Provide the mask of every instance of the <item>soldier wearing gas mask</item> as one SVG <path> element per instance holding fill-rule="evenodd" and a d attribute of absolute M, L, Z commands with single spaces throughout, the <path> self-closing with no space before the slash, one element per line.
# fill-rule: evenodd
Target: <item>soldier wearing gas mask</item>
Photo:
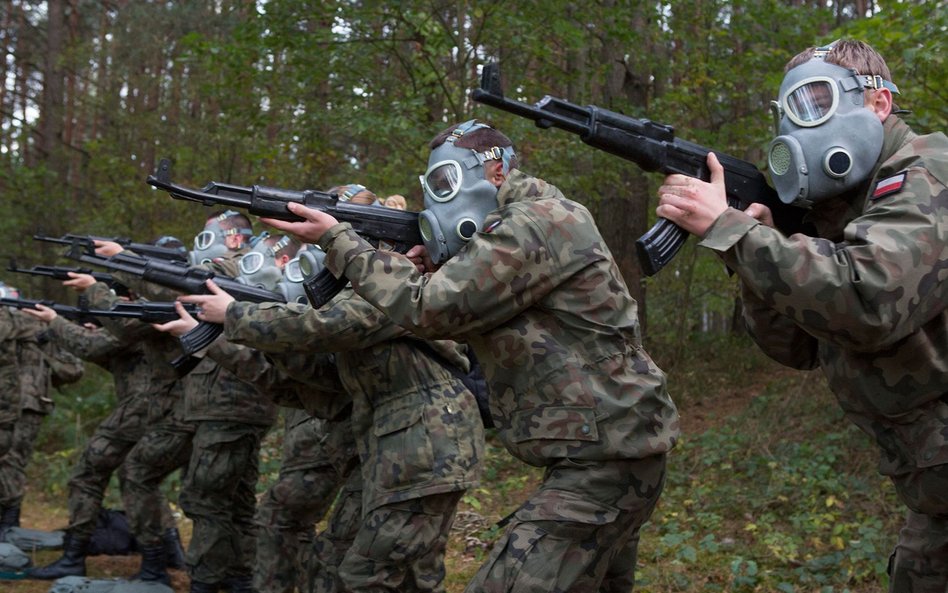
<path fill-rule="evenodd" d="M 892 97 L 897 91 L 883 58 L 864 42 L 843 40 L 826 47 L 808 49 L 790 60 L 776 105 L 778 136 L 770 145 L 769 168 L 782 201 L 808 206 L 818 236 L 783 235 L 771 227 L 768 210 L 757 203 L 744 212 L 726 207 L 722 169 L 710 154 L 711 184 L 674 174 L 665 180 L 657 213 L 703 238 L 700 244 L 715 251 L 740 278 L 747 325 L 754 339 L 767 354 L 782 364 L 801 369 L 821 368 L 846 415 L 880 447 L 879 471 L 892 480 L 909 513 L 889 563 L 890 593 L 944 593 L 948 588 L 948 348 L 945 329 L 948 324 L 948 139 L 943 132 L 917 136 L 899 116 Z"/>
<path fill-rule="evenodd" d="M 679 435 L 678 412 L 667 393 L 664 375 L 642 347 L 636 305 L 589 211 L 548 183 L 519 171 L 511 140 L 486 124 L 470 121 L 445 129 L 432 140 L 428 168 L 422 179 L 425 205 L 420 228 L 426 249 L 414 248 L 405 256 L 377 250 L 332 217 L 304 207 L 289 206 L 305 223 L 267 222 L 324 248 L 328 270 L 351 279 L 354 290 L 398 325 L 427 338 L 454 339 L 469 344 L 481 364 L 490 390 L 490 408 L 499 439 L 511 453 L 529 465 L 545 468 L 544 482 L 510 517 L 489 558 L 468 586 L 466 591 L 615 591 L 632 589 L 640 527 L 649 517 L 663 489 L 666 457 Z"/>

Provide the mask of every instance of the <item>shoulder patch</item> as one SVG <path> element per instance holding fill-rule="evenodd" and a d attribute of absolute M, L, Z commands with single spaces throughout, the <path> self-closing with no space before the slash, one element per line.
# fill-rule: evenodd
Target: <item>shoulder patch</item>
<path fill-rule="evenodd" d="M 895 175 L 879 181 L 872 193 L 871 198 L 874 200 L 899 192 L 905 184 L 906 173 L 904 171 Z"/>
<path fill-rule="evenodd" d="M 485 228 L 483 232 L 488 233 L 492 232 L 494 230 L 500 225 L 502 221 L 500 220 L 496 220 Z"/>

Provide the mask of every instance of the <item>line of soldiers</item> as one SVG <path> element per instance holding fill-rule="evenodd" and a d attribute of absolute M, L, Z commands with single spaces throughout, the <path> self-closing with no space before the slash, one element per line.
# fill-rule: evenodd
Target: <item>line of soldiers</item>
<path fill-rule="evenodd" d="M 140 344 L 143 358 L 153 362 L 149 399 L 148 424 L 125 455 L 123 471 L 131 524 L 143 547 L 140 580 L 167 581 L 168 554 L 158 485 L 176 467 L 186 469 L 179 504 L 195 525 L 186 560 L 193 593 L 261 591 L 443 591 L 445 543 L 460 497 L 479 480 L 487 423 L 512 456 L 544 470 L 542 482 L 509 517 L 488 559 L 467 586 L 466 592 L 627 592 L 633 588 L 639 530 L 654 510 L 665 483 L 666 457 L 679 437 L 678 413 L 666 389 L 665 376 L 643 348 L 635 304 L 589 211 L 548 183 L 520 171 L 511 139 L 473 119 L 447 128 L 432 140 L 419 225 L 424 243 L 400 255 L 378 247 L 325 212 L 292 202 L 286 208 L 302 221 L 262 220 L 293 237 L 271 237 L 241 249 L 252 233 L 247 218 L 226 213 L 210 218 L 191 261 L 274 291 L 283 302 L 239 302 L 209 279 L 206 294 L 177 295 L 122 271 L 114 276 L 134 294 L 153 299 L 178 298 L 178 318 L 156 326 L 109 321 L 107 332 L 127 349 Z M 917 136 L 895 115 L 889 71 L 876 51 L 857 41 L 806 50 L 789 66 L 780 100 L 771 166 L 782 200 L 805 197 L 820 236 L 784 235 L 773 228 L 769 210 L 757 204 L 742 212 L 727 206 L 724 169 L 709 153 L 710 182 L 670 174 L 662 187 L 659 213 L 700 237 L 741 277 L 751 334 L 767 353 L 788 366 L 824 369 L 845 410 L 883 450 L 880 466 L 910 510 L 890 566 L 890 592 L 943 593 L 948 582 L 945 371 L 947 166 L 944 134 Z M 70 525 L 62 559 L 30 573 L 39 579 L 83 572 L 89 541 L 84 512 L 101 501 L 101 482 L 83 479 L 83 466 L 107 456 L 108 439 L 84 453 L 70 488 Z M 286 415 L 284 462 L 278 482 L 254 505 L 260 439 L 274 420 L 277 404 L 300 411 Z M 309 307 L 299 289 L 303 260 L 351 283 L 330 301 Z M 222 337 L 192 356 L 188 374 L 174 373 L 182 345 L 200 323 L 222 325 Z M 118 298 L 93 278 L 79 275 L 68 281 L 96 305 L 107 306 Z M 51 337 L 64 333 L 54 311 L 40 305 L 28 314 L 49 323 Z M 343 199 L 379 201 L 361 185 L 331 189 Z M 489 413 L 479 413 L 475 359 L 489 390 Z M 851 112 L 873 134 L 840 134 Z M 853 164 L 842 139 L 871 146 Z M 122 245 L 99 241 L 95 252 L 114 258 Z M 312 523 L 329 511 L 328 529 L 314 537 Z M 12 430 L 9 406 L 0 426 Z M 863 172 L 844 181 L 851 164 Z M 181 303 L 198 305 L 195 319 Z"/>

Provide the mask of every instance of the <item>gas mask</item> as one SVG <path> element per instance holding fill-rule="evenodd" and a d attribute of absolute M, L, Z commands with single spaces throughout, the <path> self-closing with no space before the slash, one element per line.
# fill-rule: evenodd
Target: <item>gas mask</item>
<path fill-rule="evenodd" d="M 290 237 L 286 236 L 269 247 L 265 241 L 259 241 L 251 251 L 242 256 L 239 262 L 240 274 L 235 278 L 238 282 L 278 293 L 282 295 L 287 302 L 307 302 L 306 295 L 302 284 L 304 276 L 300 268 L 300 256 L 289 261 L 282 269 L 276 265 L 276 253 L 287 245 L 291 241 Z"/>
<path fill-rule="evenodd" d="M 485 177 L 484 161 L 502 160 L 504 175 L 509 172 L 510 160 L 516 155 L 512 147 L 495 147 L 483 152 L 455 146 L 455 141 L 466 133 L 489 126 L 471 120 L 460 125 L 446 141 L 431 152 L 426 172 L 420 179 L 424 195 L 424 209 L 419 214 L 420 233 L 433 263 L 440 264 L 459 252 L 481 227 L 486 216 L 498 207 L 497 198 L 498 188 Z"/>
<path fill-rule="evenodd" d="M 768 165 L 774 185 L 782 202 L 808 208 L 817 202 L 852 190 L 868 179 L 882 150 L 883 126 L 877 115 L 865 105 L 865 89 L 886 87 L 897 93 L 895 85 L 876 76 L 858 74 L 852 70 L 826 62 L 819 56 L 788 71 L 780 87 L 779 100 L 772 103 L 776 136 L 769 146 Z"/>
<path fill-rule="evenodd" d="M 199 265 L 209 263 L 228 254 L 231 250 L 226 246 L 226 237 L 232 235 L 244 235 L 246 241 L 251 241 L 254 233 L 248 228 L 223 228 L 223 221 L 230 217 L 239 214 L 229 209 L 206 223 L 204 230 L 195 236 L 193 249 L 189 254 L 189 261 L 191 265 Z"/>

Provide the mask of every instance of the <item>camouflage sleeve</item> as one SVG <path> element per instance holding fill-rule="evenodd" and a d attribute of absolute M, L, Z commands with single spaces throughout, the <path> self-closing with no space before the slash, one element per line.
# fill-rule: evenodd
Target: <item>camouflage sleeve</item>
<path fill-rule="evenodd" d="M 158 332 L 149 324 L 134 319 L 112 318 L 101 318 L 101 322 L 103 327 L 123 344 L 127 344 L 153 336 Z M 86 290 L 85 294 L 88 299 L 90 308 L 99 309 L 110 309 L 119 299 L 106 284 L 99 282 Z"/>
<path fill-rule="evenodd" d="M 334 226 L 319 242 L 327 254 L 326 265 L 334 275 L 345 275 L 351 280 L 356 292 L 384 311 L 394 322 L 425 338 L 455 338 L 492 329 L 533 305 L 561 282 L 590 262 L 572 253 L 562 254 L 551 246 L 550 235 L 560 232 L 554 227 L 542 228 L 531 215 L 515 211 L 512 216 L 507 216 L 488 233 L 477 233 L 465 248 L 433 273 L 420 274 L 409 259 L 400 254 L 374 249 L 345 224 Z M 570 244 L 563 242 L 563 249 L 567 250 Z"/>
<path fill-rule="evenodd" d="M 361 350 L 406 334 L 405 330 L 393 324 L 378 310 L 351 291 L 344 291 L 328 304 L 317 310 L 302 304 L 264 303 L 257 304 L 235 301 L 228 306 L 224 325 L 226 338 L 236 343 L 243 344 L 268 352 L 286 352 L 301 351 L 326 353 Z"/>
<path fill-rule="evenodd" d="M 105 330 L 91 330 L 71 322 L 61 317 L 57 317 L 49 324 L 49 333 L 50 339 L 66 350 L 79 358 L 102 366 L 106 366 L 108 359 L 120 353 L 124 348 L 120 341 Z"/>
<path fill-rule="evenodd" d="M 796 323 L 788 317 L 779 313 L 760 299 L 750 290 L 742 284 L 742 300 L 744 311 L 744 320 L 750 336 L 766 355 L 779 363 L 792 368 L 807 370 L 818 367 L 817 351 L 818 341 L 807 333 Z"/>
<path fill-rule="evenodd" d="M 297 376 L 290 376 L 280 366 L 276 365 L 262 352 L 253 348 L 232 343 L 224 339 L 218 339 L 209 347 L 207 354 L 223 367 L 231 372 L 242 381 L 254 386 L 259 392 L 274 396 L 277 401 L 285 398 L 279 394 L 286 392 L 295 395 L 299 389 L 304 388 L 308 390 L 323 389 L 330 393 L 338 393 L 343 391 L 333 363 L 329 372 L 319 371 L 323 361 L 317 361 L 314 356 L 308 357 L 307 364 L 311 380 L 307 382 L 301 382 Z"/>
<path fill-rule="evenodd" d="M 759 224 L 744 213 L 730 209 L 720 217 L 700 244 L 720 252 L 728 265 L 739 274 L 743 283 L 766 304 L 793 320 L 814 337 L 857 351 L 875 351 L 901 340 L 944 310 L 948 299 L 948 282 L 944 281 L 948 263 L 948 190 L 923 169 L 909 169 L 905 185 L 900 193 L 869 203 L 864 213 L 846 226 L 842 243 L 797 234 L 787 238 L 775 230 Z"/>

